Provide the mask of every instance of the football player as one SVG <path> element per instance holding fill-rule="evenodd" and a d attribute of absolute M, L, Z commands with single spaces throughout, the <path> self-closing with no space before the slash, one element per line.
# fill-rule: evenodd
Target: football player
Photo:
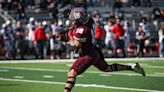
<path fill-rule="evenodd" d="M 92 65 L 99 69 L 100 70 L 106 72 L 112 72 L 117 71 L 128 70 L 136 72 L 141 74 L 145 77 L 145 73 L 143 68 L 137 63 L 133 65 L 129 65 L 113 64 L 107 64 L 107 63 L 104 59 L 104 57 L 101 50 L 97 47 L 96 46 L 95 33 L 94 26 L 94 22 L 92 18 L 88 15 L 86 10 L 84 8 L 78 7 L 73 9 L 72 9 L 69 16 L 69 19 L 71 23 L 71 28 L 70 28 L 68 33 L 69 41 L 71 45 L 76 47 L 78 49 L 75 51 L 80 53 L 80 55 L 74 63 L 70 69 L 70 70 L 67 75 L 68 78 L 66 84 L 64 91 L 65 92 L 70 92 L 73 87 L 74 87 L 77 75 L 79 75 L 81 74 L 88 68 Z"/>

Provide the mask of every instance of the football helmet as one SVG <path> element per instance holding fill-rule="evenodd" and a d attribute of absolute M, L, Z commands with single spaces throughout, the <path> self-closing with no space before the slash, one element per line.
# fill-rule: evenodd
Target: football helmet
<path fill-rule="evenodd" d="M 72 9 L 69 15 L 69 18 L 71 22 L 76 22 L 74 23 L 78 25 L 81 24 L 86 24 L 87 23 L 89 19 L 86 9 L 85 9 L 81 7 L 77 7 L 77 8 Z"/>

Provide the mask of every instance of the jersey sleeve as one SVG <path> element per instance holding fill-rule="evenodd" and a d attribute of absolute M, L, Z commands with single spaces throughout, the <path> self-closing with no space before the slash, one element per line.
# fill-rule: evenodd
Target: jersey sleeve
<path fill-rule="evenodd" d="M 86 42 L 87 38 L 87 28 L 84 26 L 80 26 L 82 27 L 77 27 L 79 28 L 75 29 L 73 36 L 74 39 L 80 42 Z"/>
<path fill-rule="evenodd" d="M 73 30 L 71 28 L 68 32 L 69 39 L 72 40 L 73 40 Z"/>

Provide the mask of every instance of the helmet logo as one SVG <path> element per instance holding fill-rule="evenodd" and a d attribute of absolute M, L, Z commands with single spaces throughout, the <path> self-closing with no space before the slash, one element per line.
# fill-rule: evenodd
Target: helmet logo
<path fill-rule="evenodd" d="M 76 19 L 80 19 L 80 13 L 74 13 L 74 18 Z"/>

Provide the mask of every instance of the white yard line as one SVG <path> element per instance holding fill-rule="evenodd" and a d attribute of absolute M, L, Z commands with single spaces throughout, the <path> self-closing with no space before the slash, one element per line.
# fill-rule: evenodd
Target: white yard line
<path fill-rule="evenodd" d="M 7 69 L 0 69 L 0 72 L 9 72 L 9 70 Z"/>
<path fill-rule="evenodd" d="M 159 72 L 155 72 L 154 74 L 163 75 L 164 77 L 164 73 Z"/>
<path fill-rule="evenodd" d="M 0 60 L 0 63 L 62 63 L 69 62 L 73 62 L 77 59 L 60 59 L 50 60 L 46 59 L 48 60 L 45 59 L 43 60 Z M 151 57 L 153 58 L 150 57 L 148 58 L 107 58 L 104 60 L 109 61 L 137 61 L 141 62 L 142 61 L 149 60 L 155 62 L 160 61 L 164 61 L 164 58 L 157 58 Z"/>
<path fill-rule="evenodd" d="M 131 88 L 121 87 L 107 86 L 103 85 L 91 84 L 76 84 L 75 86 L 83 87 L 87 87 L 100 88 L 104 88 L 115 89 L 119 90 L 117 89 L 122 90 L 127 90 L 136 91 L 151 92 L 164 92 L 164 91 L 156 90 L 143 89 Z M 57 82 L 45 81 L 31 80 L 24 80 L 16 79 L 4 78 L 0 78 L 0 80 L 9 81 L 25 82 L 33 83 L 37 83 L 52 84 L 58 84 L 65 85 L 65 83 L 63 82 Z"/>
<path fill-rule="evenodd" d="M 26 70 L 39 71 L 48 71 L 52 72 L 50 71 L 55 72 L 55 71 L 62 72 L 68 72 L 70 70 L 63 70 L 49 69 L 45 69 L 37 68 L 33 68 L 19 67 L 0 67 L 0 68 L 9 69 L 13 69 L 22 70 Z"/>
<path fill-rule="evenodd" d="M 44 75 L 41 77 L 46 78 L 54 78 L 56 76 L 48 75 Z"/>
<path fill-rule="evenodd" d="M 79 75 L 76 77 L 85 77 L 83 75 Z"/>
<path fill-rule="evenodd" d="M 13 63 L 62 63 L 73 62 L 76 60 L 74 59 L 60 59 L 50 60 L 46 59 L 48 60 L 44 59 L 45 60 L 8 60 L 10 61 L 6 60 L 0 61 L 0 65 L 1 64 L 5 63 L 3 64 L 7 63 L 11 64 L 10 63 L 12 64 Z"/>
<path fill-rule="evenodd" d="M 62 70 L 48 69 L 44 69 L 36 68 L 32 68 L 18 67 L 0 67 L 0 68 L 9 69 L 23 70 L 27 70 L 36 71 L 44 71 L 57 72 L 68 72 L 68 70 Z M 130 76 L 141 76 L 141 75 L 134 73 L 127 73 L 113 72 L 109 72 L 109 74 L 121 75 Z M 146 74 L 146 76 L 153 77 L 164 77 L 164 75 L 154 74 Z M 103 72 L 99 71 L 87 71 L 84 73 L 93 73 L 100 74 Z"/>
<path fill-rule="evenodd" d="M 21 76 L 12 76 L 15 78 L 19 79 L 23 79 L 25 77 Z"/>

